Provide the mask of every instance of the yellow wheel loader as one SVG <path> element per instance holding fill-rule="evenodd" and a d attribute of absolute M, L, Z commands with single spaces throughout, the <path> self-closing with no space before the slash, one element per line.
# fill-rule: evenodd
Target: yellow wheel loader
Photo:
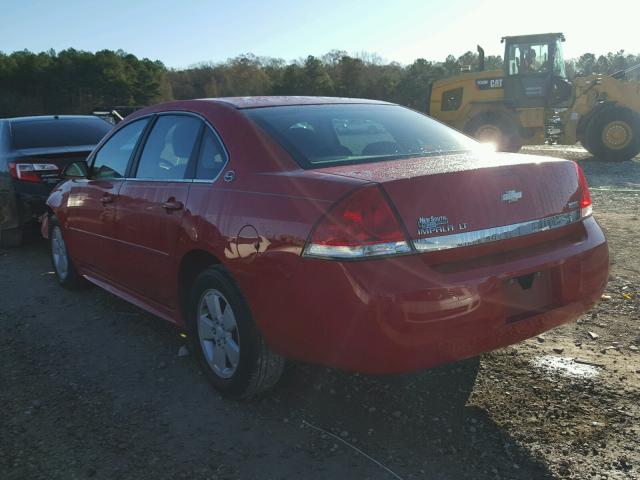
<path fill-rule="evenodd" d="M 567 79 L 562 51 L 563 33 L 548 33 L 544 34 L 502 37 L 505 49 L 503 70 L 484 71 L 484 51 L 479 47 L 479 72 L 465 73 L 435 82 L 430 88 L 428 114 L 485 142 L 492 142 L 500 151 L 517 151 L 524 145 L 544 144 L 547 139 L 549 128 L 556 129 L 555 137 L 560 144 L 574 144 L 578 141 L 599 160 L 620 161 L 631 159 L 640 153 L 640 82 L 626 79 L 631 70 L 640 69 L 640 65 L 611 75 L 594 75 L 576 78 L 572 83 Z"/>

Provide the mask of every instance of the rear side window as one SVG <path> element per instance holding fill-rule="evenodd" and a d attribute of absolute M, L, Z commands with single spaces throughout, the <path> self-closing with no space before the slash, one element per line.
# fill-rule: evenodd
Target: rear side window
<path fill-rule="evenodd" d="M 463 92 L 463 88 L 457 88 L 449 91 L 445 91 L 442 96 L 442 111 L 455 111 L 459 109 L 462 104 Z"/>
<path fill-rule="evenodd" d="M 186 115 L 163 115 L 158 118 L 147 139 L 139 161 L 136 178 L 145 179 L 174 180 L 184 179 L 187 167 L 195 146 L 202 122 L 197 118 Z"/>
<path fill-rule="evenodd" d="M 112 126 L 103 120 L 96 118 L 75 119 L 61 118 L 48 120 L 18 121 L 11 123 L 12 149 L 20 149 L 43 148 L 73 146 L 96 145 L 111 130 Z"/>
<path fill-rule="evenodd" d="M 92 166 L 91 173 L 91 178 L 120 178 L 125 176 L 126 170 L 130 159 L 140 137 L 149 120 L 147 117 L 133 122 L 125 126 L 115 133 L 112 137 L 108 139 L 95 156 Z"/>
<path fill-rule="evenodd" d="M 346 164 L 372 162 L 414 157 L 420 157 L 467 151 L 477 148 L 477 142 L 462 134 L 426 116 L 406 108 L 395 105 L 377 104 L 327 104 L 323 105 L 306 105 L 254 108 L 242 110 L 244 114 L 256 123 L 287 150 L 303 169 Z"/>
<path fill-rule="evenodd" d="M 212 180 L 216 178 L 226 163 L 226 154 L 220 142 L 209 128 L 205 128 L 196 166 L 195 179 L 204 180 Z"/>

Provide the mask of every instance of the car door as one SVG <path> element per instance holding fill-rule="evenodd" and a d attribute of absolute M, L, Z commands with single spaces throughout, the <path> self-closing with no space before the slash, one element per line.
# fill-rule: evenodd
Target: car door
<path fill-rule="evenodd" d="M 135 162 L 132 178 L 126 180 L 120 190 L 116 223 L 118 270 L 118 281 L 125 287 L 157 303 L 171 308 L 175 307 L 175 261 L 173 256 L 185 213 L 191 179 L 187 179 L 187 170 L 204 123 L 197 116 L 185 114 L 162 114 L 157 116 Z"/>
<path fill-rule="evenodd" d="M 149 120 L 148 117 L 131 122 L 116 131 L 112 135 L 89 160 L 89 178 L 72 180 L 67 203 L 67 242 L 74 259 L 84 267 L 109 278 L 113 277 L 115 222 L 118 195 L 127 173 L 131 160 Z"/>

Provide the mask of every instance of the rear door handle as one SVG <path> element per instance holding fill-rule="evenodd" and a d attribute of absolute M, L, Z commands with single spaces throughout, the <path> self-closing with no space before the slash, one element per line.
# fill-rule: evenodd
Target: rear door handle
<path fill-rule="evenodd" d="M 115 198 L 114 196 L 109 194 L 105 194 L 102 198 L 101 196 L 100 202 L 104 205 L 108 204 L 113 203 Z"/>
<path fill-rule="evenodd" d="M 162 205 L 165 210 L 169 211 L 176 210 L 180 210 L 183 208 L 183 204 L 181 202 L 173 200 L 169 200 L 169 201 L 163 203 Z"/>

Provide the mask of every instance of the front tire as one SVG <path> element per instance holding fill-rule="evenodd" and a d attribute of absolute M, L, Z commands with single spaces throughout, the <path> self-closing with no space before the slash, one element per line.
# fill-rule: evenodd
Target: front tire
<path fill-rule="evenodd" d="M 63 287 L 74 290 L 82 287 L 86 285 L 86 281 L 78 274 L 70 258 L 64 238 L 61 227 L 56 217 L 51 217 L 49 230 L 50 248 L 51 259 L 55 274 L 58 281 Z"/>
<path fill-rule="evenodd" d="M 515 153 L 519 151 L 523 145 L 523 141 L 514 124 L 501 117 L 490 115 L 492 116 L 482 116 L 474 118 L 469 124 L 466 129 L 469 134 L 481 142 L 494 144 L 497 151 Z"/>
<path fill-rule="evenodd" d="M 239 289 L 226 270 L 221 266 L 215 266 L 206 270 L 197 277 L 190 291 L 188 316 L 192 349 L 209 380 L 223 394 L 237 398 L 247 398 L 261 393 L 273 387 L 280 379 L 284 366 L 284 358 L 271 351 L 255 325 L 248 307 Z"/>
<path fill-rule="evenodd" d="M 640 153 L 640 116 L 625 107 L 614 107 L 604 111 L 590 121 L 587 127 L 586 136 L 583 146 L 599 160 L 610 162 L 618 162 L 630 160 Z"/>

